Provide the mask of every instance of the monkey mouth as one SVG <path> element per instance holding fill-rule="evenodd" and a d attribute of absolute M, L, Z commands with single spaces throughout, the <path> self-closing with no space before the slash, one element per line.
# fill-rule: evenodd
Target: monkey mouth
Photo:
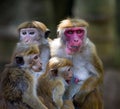
<path fill-rule="evenodd" d="M 43 69 L 40 67 L 36 68 L 32 68 L 33 71 L 35 72 L 39 72 Z"/>
<path fill-rule="evenodd" d="M 43 69 L 40 67 L 39 66 L 38 71 L 41 71 Z"/>
<path fill-rule="evenodd" d="M 69 84 L 70 84 L 70 80 L 66 80 L 66 83 Z"/>
<path fill-rule="evenodd" d="M 72 80 L 71 76 L 70 78 L 65 80 L 68 85 L 71 83 L 71 78 Z"/>
<path fill-rule="evenodd" d="M 78 49 L 80 47 L 78 46 L 71 46 L 72 49 Z"/>
<path fill-rule="evenodd" d="M 80 47 L 80 45 L 78 44 L 73 44 L 69 45 L 71 44 L 66 44 L 66 48 L 65 49 L 67 54 L 71 55 L 79 51 Z"/>
<path fill-rule="evenodd" d="M 81 46 L 73 45 L 72 46 L 68 46 L 68 49 L 74 52 L 78 51 L 80 47 Z"/>

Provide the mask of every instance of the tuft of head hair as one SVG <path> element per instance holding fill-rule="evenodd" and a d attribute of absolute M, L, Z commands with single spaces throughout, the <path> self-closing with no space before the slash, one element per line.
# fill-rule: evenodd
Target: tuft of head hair
<path fill-rule="evenodd" d="M 75 19 L 69 18 L 62 20 L 58 26 L 58 29 L 57 30 L 59 31 L 65 28 L 76 27 L 88 27 L 89 25 L 86 21 L 82 19 L 78 19 L 74 18 Z"/>
<path fill-rule="evenodd" d="M 27 28 L 37 28 L 43 31 L 44 33 L 47 29 L 48 30 L 46 26 L 46 25 L 41 22 L 37 21 L 28 21 L 21 23 L 18 27 L 18 31 L 20 31 L 20 29 Z"/>
<path fill-rule="evenodd" d="M 18 43 L 15 51 L 16 51 L 15 55 L 18 55 L 16 54 L 24 56 L 25 55 L 35 54 L 39 54 L 40 52 L 38 44 L 33 43 L 29 44 L 22 43 Z"/>
<path fill-rule="evenodd" d="M 48 63 L 48 66 L 47 66 L 49 70 L 52 69 L 56 69 L 67 66 L 73 66 L 72 62 L 69 60 L 65 58 L 54 57 L 50 59 Z"/>

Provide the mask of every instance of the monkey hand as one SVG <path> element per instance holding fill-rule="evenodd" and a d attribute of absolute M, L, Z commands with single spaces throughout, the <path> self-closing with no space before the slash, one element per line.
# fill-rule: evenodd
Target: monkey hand
<path fill-rule="evenodd" d="M 64 100 L 64 101 L 63 105 L 61 109 L 75 109 L 73 104 L 72 100 Z"/>
<path fill-rule="evenodd" d="M 80 91 L 74 95 L 73 100 L 74 105 L 76 106 L 80 106 L 81 108 L 81 106 L 84 102 L 87 95 L 85 91 L 83 90 Z"/>

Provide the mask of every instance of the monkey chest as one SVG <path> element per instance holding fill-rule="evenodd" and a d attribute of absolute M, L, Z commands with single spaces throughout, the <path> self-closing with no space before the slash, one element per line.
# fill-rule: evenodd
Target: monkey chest
<path fill-rule="evenodd" d="M 72 57 L 72 61 L 74 66 L 77 68 L 79 68 L 81 65 L 81 67 L 87 65 L 85 64 L 89 63 L 87 56 L 86 58 L 82 55 L 76 55 Z"/>

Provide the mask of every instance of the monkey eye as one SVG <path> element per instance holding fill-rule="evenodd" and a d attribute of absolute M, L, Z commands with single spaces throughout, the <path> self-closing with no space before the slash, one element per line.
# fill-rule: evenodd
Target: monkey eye
<path fill-rule="evenodd" d="M 34 59 L 37 60 L 39 58 L 37 54 L 35 57 L 34 55 Z"/>
<path fill-rule="evenodd" d="M 69 34 L 73 34 L 73 31 L 72 30 L 68 30 L 67 33 Z"/>
<path fill-rule="evenodd" d="M 85 31 L 83 30 L 79 29 L 81 30 L 77 30 L 76 33 L 79 34 L 83 33 Z"/>
<path fill-rule="evenodd" d="M 26 35 L 28 33 L 26 32 L 22 32 L 23 35 Z"/>
<path fill-rule="evenodd" d="M 36 32 L 31 32 L 28 34 L 32 35 Z"/>
<path fill-rule="evenodd" d="M 72 70 L 70 69 L 72 68 L 68 68 L 68 71 Z"/>
<path fill-rule="evenodd" d="M 17 66 L 18 65 L 24 65 L 24 62 L 23 57 L 19 56 L 15 57 L 15 58 Z"/>

